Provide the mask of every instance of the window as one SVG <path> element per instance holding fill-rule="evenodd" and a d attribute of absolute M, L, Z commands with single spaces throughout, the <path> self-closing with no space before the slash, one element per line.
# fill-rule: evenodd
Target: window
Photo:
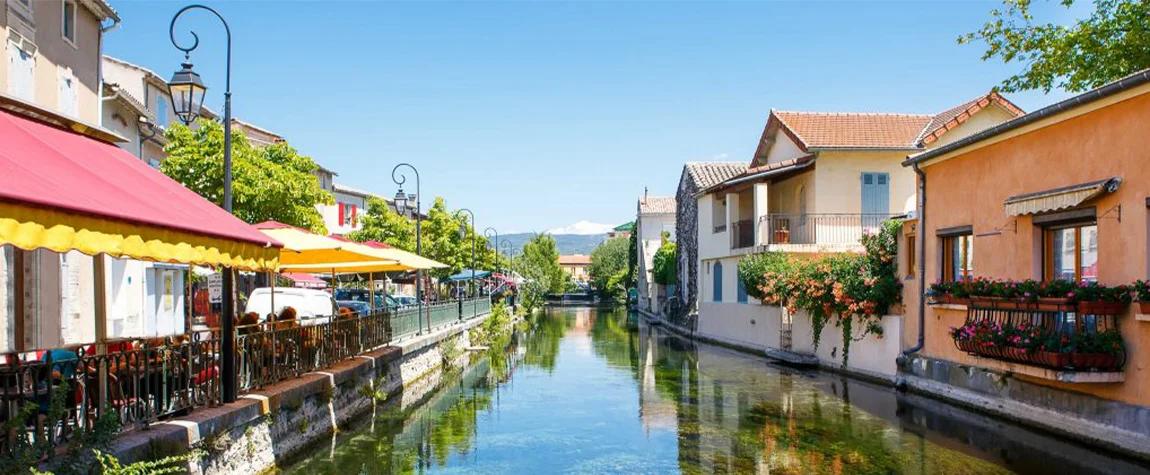
<path fill-rule="evenodd" d="M 943 280 L 948 281 L 967 279 L 973 277 L 974 250 L 973 245 L 973 235 L 968 233 L 948 236 L 943 238 L 944 262 L 944 269 Z"/>
<path fill-rule="evenodd" d="M 737 275 L 737 303 L 747 303 L 747 294 L 745 284 L 743 279 L 741 275 Z"/>
<path fill-rule="evenodd" d="M 15 97 L 31 102 L 35 99 L 34 79 L 35 63 L 35 54 L 30 50 L 22 49 L 19 43 L 9 39 L 7 44 L 8 60 L 8 92 Z"/>
<path fill-rule="evenodd" d="M 160 160 L 156 158 L 148 158 L 147 163 L 153 168 L 159 170 L 161 165 L 161 160 Z"/>
<path fill-rule="evenodd" d="M 60 67 L 58 75 L 59 92 L 58 99 L 58 107 L 61 113 L 75 117 L 78 117 L 78 103 L 76 91 L 76 80 L 70 68 Z"/>
<path fill-rule="evenodd" d="M 61 31 L 62 37 L 75 47 L 76 35 L 75 31 L 76 23 L 76 4 L 75 0 L 62 0 L 62 27 Z"/>
<path fill-rule="evenodd" d="M 354 227 L 356 224 L 356 207 L 350 203 L 338 203 L 339 211 L 339 221 L 340 225 Z"/>
<path fill-rule="evenodd" d="M 917 261 L 917 242 L 915 234 L 907 234 L 905 243 L 906 255 L 906 261 L 907 265 L 906 272 L 907 277 L 912 278 L 916 277 Z"/>
<path fill-rule="evenodd" d="M 1046 228 L 1044 232 L 1044 273 L 1046 279 L 1062 279 L 1080 282 L 1096 282 L 1098 277 L 1097 271 L 1098 253 L 1098 230 L 1096 222 L 1091 221 Z"/>
<path fill-rule="evenodd" d="M 722 266 L 721 262 L 716 262 L 713 267 L 713 302 L 722 302 L 722 288 L 723 284 L 722 273 Z"/>
<path fill-rule="evenodd" d="M 166 98 L 162 95 L 157 95 L 157 110 L 156 117 L 158 125 L 165 128 L 169 127 L 168 108 L 168 103 Z"/>

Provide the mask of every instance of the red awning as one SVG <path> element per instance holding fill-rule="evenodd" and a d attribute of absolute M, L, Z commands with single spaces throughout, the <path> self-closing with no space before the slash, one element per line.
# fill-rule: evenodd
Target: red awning
<path fill-rule="evenodd" d="M 310 274 L 302 273 L 284 273 L 285 277 L 294 281 L 296 287 L 305 288 L 317 288 L 321 289 L 328 286 L 328 283 Z"/>
<path fill-rule="evenodd" d="M 0 111 L 0 244 L 11 243 L 26 249 L 43 247 L 61 252 L 69 249 L 168 262 L 188 262 L 212 265 L 224 264 L 258 268 L 279 256 L 257 249 L 280 246 L 277 242 L 114 145 L 98 141 L 5 111 Z"/>

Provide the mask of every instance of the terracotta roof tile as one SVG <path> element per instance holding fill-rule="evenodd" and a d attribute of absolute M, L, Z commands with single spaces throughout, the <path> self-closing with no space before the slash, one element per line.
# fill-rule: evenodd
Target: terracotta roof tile
<path fill-rule="evenodd" d="M 727 180 L 744 172 L 747 168 L 747 162 L 688 162 L 685 166 L 686 172 L 695 185 L 697 190 L 705 189 Z"/>
<path fill-rule="evenodd" d="M 639 214 L 672 214 L 676 213 L 676 198 L 672 196 L 645 196 L 639 199 Z"/>
<path fill-rule="evenodd" d="M 779 111 L 772 111 L 772 115 L 778 118 L 782 124 L 794 132 L 807 148 L 917 148 L 917 141 L 925 126 L 932 120 L 933 116 L 920 114 L 852 113 L 834 113 Z"/>
<path fill-rule="evenodd" d="M 591 262 L 591 257 L 588 255 L 577 254 L 575 255 L 560 255 L 558 258 L 559 264 L 564 265 L 589 265 Z"/>
<path fill-rule="evenodd" d="M 929 144 L 950 130 L 956 127 L 984 108 L 988 107 L 992 104 L 996 104 L 1011 113 L 1016 117 L 1024 115 L 1023 111 L 1015 105 L 1001 96 L 997 92 L 991 91 L 990 93 L 975 98 L 948 110 L 936 114 L 923 130 L 919 140 L 920 144 Z"/>

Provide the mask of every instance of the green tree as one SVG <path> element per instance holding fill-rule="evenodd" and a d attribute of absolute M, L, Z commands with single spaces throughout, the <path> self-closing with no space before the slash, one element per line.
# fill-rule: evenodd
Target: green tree
<path fill-rule="evenodd" d="M 274 220 L 326 235 L 326 229 L 322 217 L 314 205 L 335 203 L 332 195 L 321 188 L 317 178 L 313 173 L 319 168 L 310 157 L 301 155 L 287 143 L 282 143 L 260 147 L 252 147 L 243 134 L 232 134 L 233 214 L 245 222 L 252 223 Z M 221 207 L 223 200 L 223 129 L 220 123 L 201 119 L 196 130 L 177 124 L 168 129 L 165 134 L 169 144 L 163 149 L 168 156 L 161 164 L 161 172 Z"/>
<path fill-rule="evenodd" d="M 370 196 L 367 201 L 367 211 L 360 217 L 361 229 L 348 233 L 348 238 L 358 242 L 369 241 L 382 242 L 403 250 L 411 252 L 416 251 L 415 240 L 415 222 L 393 211 L 385 200 Z"/>
<path fill-rule="evenodd" d="M 677 261 L 676 256 L 677 252 L 675 242 L 669 240 L 669 233 L 664 232 L 662 238 L 662 242 L 653 259 L 653 271 L 655 283 L 661 285 L 669 285 L 676 284 L 677 280 Z"/>
<path fill-rule="evenodd" d="M 541 305 L 546 294 L 553 293 L 561 293 L 571 289 L 574 285 L 570 275 L 560 267 L 558 260 L 559 254 L 552 236 L 544 234 L 538 234 L 523 246 L 522 255 L 516 259 L 516 270 L 527 280 L 521 288 L 522 300 L 526 308 L 532 309 Z"/>
<path fill-rule="evenodd" d="M 628 268 L 628 257 L 629 239 L 614 238 L 606 240 L 594 249 L 591 254 L 591 263 L 588 270 L 593 287 L 608 296 L 615 297 L 623 294 L 626 290 L 624 286 Z M 622 277 L 616 276 L 622 272 Z"/>
<path fill-rule="evenodd" d="M 976 31 L 959 37 L 959 44 L 982 40 L 988 46 L 981 58 L 985 60 L 997 57 L 1006 63 L 1017 62 L 1023 64 L 1023 71 L 1002 81 L 1002 89 L 1011 92 L 1038 89 L 1048 92 L 1056 86 L 1072 92 L 1084 91 L 1115 80 L 1150 66 L 1150 0 L 1093 0 L 1094 10 L 1088 18 L 1077 20 L 1070 26 L 1035 22 L 1031 0 L 1003 0 L 1004 8 L 990 11 L 991 19 Z M 1074 0 L 1060 0 L 1060 5 L 1070 8 Z"/>

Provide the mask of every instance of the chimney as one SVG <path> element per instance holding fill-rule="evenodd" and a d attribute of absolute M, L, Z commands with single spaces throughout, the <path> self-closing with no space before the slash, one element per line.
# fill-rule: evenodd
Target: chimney
<path fill-rule="evenodd" d="M 644 191 L 644 195 L 643 200 L 644 204 L 646 204 L 648 195 L 648 187 L 645 186 Z"/>

